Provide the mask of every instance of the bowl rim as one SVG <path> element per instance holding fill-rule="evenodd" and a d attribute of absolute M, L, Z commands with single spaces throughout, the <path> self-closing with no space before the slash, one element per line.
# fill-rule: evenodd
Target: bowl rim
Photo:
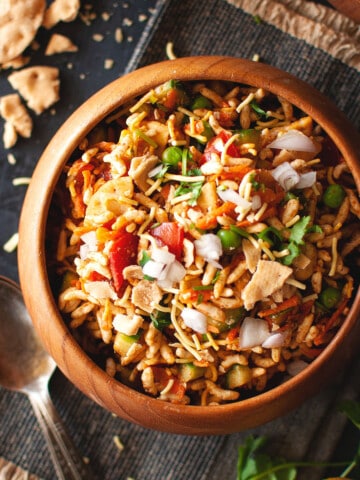
<path fill-rule="evenodd" d="M 59 179 L 63 167 L 82 140 L 93 127 L 127 101 L 170 79 L 178 79 L 184 81 L 209 79 L 230 81 L 260 87 L 287 98 L 291 103 L 310 115 L 334 141 L 354 172 L 355 181 L 360 191 L 360 167 L 357 153 L 360 149 L 360 143 L 351 124 L 330 100 L 313 87 L 294 76 L 277 68 L 240 58 L 217 56 L 197 56 L 159 62 L 143 67 L 115 80 L 93 95 L 72 113 L 49 142 L 35 168 L 20 214 L 18 258 L 20 282 L 26 304 L 41 339 L 65 375 L 81 390 L 88 395 L 81 383 L 81 375 L 88 369 L 92 369 L 92 398 L 107 409 L 99 390 L 102 381 L 109 384 L 113 390 L 113 397 L 119 392 L 136 401 L 140 399 L 151 410 L 166 414 L 190 414 L 204 421 L 208 420 L 209 412 L 228 413 L 228 418 L 241 412 L 248 415 L 255 408 L 263 408 L 279 399 L 280 395 L 292 393 L 316 372 L 319 377 L 338 350 L 343 348 L 346 338 L 356 323 L 356 318 L 360 310 L 360 289 L 358 289 L 348 316 L 334 337 L 321 354 L 309 364 L 304 371 L 280 384 L 253 397 L 227 404 L 212 406 L 176 405 L 163 402 L 135 390 L 112 378 L 83 351 L 72 335 L 58 311 L 47 274 L 45 242 L 45 228 L 53 190 Z M 44 295 L 40 306 L 28 281 L 32 276 Z M 77 359 L 82 361 L 81 372 L 69 374 L 72 361 Z M 55 338 L 61 342 L 61 348 L 55 348 L 49 338 Z M 223 434 L 240 429 L 222 431 L 219 426 L 213 429 Z M 45 318 L 57 318 L 51 326 Z M 127 412 L 126 417 L 138 424 L 137 418 L 130 418 Z M 302 91 L 304 95 L 299 97 L 295 89 Z M 163 429 L 177 433 L 173 424 L 171 430 Z M 329 122 L 328 115 L 333 115 L 333 121 Z M 296 406 L 296 397 L 292 401 Z M 113 407 L 117 404 L 115 397 Z"/>

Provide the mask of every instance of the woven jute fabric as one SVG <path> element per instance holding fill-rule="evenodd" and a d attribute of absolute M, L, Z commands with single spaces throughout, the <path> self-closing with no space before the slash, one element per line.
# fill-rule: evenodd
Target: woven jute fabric
<path fill-rule="evenodd" d="M 251 59 L 256 55 L 260 56 L 260 61 L 285 70 L 308 82 L 327 95 L 348 117 L 358 130 L 360 126 L 360 104 L 359 100 L 360 82 L 360 73 L 352 64 L 356 61 L 359 68 L 359 26 L 342 15 L 322 5 L 316 5 L 311 2 L 300 2 L 291 0 L 261 0 L 198 0 L 194 2 L 190 0 L 180 2 L 170 1 L 161 21 L 151 36 L 147 35 L 142 44 L 142 51 L 136 53 L 129 65 L 131 69 L 161 60 L 166 59 L 166 43 L 172 42 L 175 55 L 180 57 L 192 55 L 228 55 Z M 333 51 L 344 51 L 343 60 L 314 44 L 324 37 L 322 30 L 326 30 L 328 37 L 333 39 Z M 348 45 L 344 39 L 351 40 L 352 57 L 348 59 L 350 63 L 346 63 Z M 306 6 L 306 11 L 300 14 L 301 3 Z M 275 3 L 278 15 L 273 14 Z M 320 21 L 326 18 L 327 25 Z M 246 4 L 247 11 L 240 6 Z M 273 24 L 276 20 L 278 27 Z"/>

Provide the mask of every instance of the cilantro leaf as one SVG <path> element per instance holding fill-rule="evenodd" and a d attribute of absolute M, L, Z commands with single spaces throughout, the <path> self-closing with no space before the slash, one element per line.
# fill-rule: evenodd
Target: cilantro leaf
<path fill-rule="evenodd" d="M 346 414 L 346 415 L 359 430 L 360 428 L 360 403 L 352 400 L 345 400 L 340 403 L 339 408 L 340 411 Z"/>
<path fill-rule="evenodd" d="M 301 251 L 300 246 L 305 244 L 304 238 L 307 233 L 312 232 L 321 233 L 322 229 L 317 225 L 313 225 L 309 227 L 309 225 L 311 218 L 310 216 L 304 216 L 297 222 L 292 227 L 289 239 L 289 243 L 287 247 L 290 253 L 286 256 L 282 258 L 282 263 L 288 266 L 292 264 L 293 260 L 300 255 Z"/>
<path fill-rule="evenodd" d="M 251 109 L 252 108 L 260 117 L 263 117 L 268 118 L 268 113 L 261 108 L 255 100 L 254 100 L 250 102 Z"/>
<path fill-rule="evenodd" d="M 200 195 L 201 191 L 204 182 L 205 181 L 201 180 L 197 182 L 187 182 L 185 181 L 181 182 L 179 186 L 174 193 L 175 197 L 186 194 L 191 193 L 191 196 L 188 202 L 190 206 L 195 206 Z M 202 173 L 200 169 L 192 169 L 188 171 L 186 176 L 202 176 Z"/>
<path fill-rule="evenodd" d="M 304 240 L 303 239 L 305 235 L 307 232 L 307 228 L 311 218 L 310 216 L 303 216 L 299 221 L 295 223 L 293 227 L 291 228 L 290 241 L 299 245 L 303 245 L 304 244 Z"/>
<path fill-rule="evenodd" d="M 281 460 L 273 459 L 267 454 L 260 451 L 266 442 L 266 438 L 263 436 L 257 437 L 249 436 L 246 440 L 244 445 L 240 446 L 238 452 L 237 475 L 237 480 L 255 480 L 259 479 L 270 480 L 295 480 L 297 473 L 295 466 L 292 464 L 286 463 Z"/>
<path fill-rule="evenodd" d="M 295 243 L 290 243 L 287 247 L 290 253 L 284 257 L 282 259 L 282 263 L 287 266 L 290 266 L 295 258 L 299 256 L 301 252 L 299 246 Z"/>
<path fill-rule="evenodd" d="M 142 253 L 141 259 L 140 259 L 139 263 L 141 267 L 145 267 L 144 266 L 149 260 L 151 260 L 151 256 L 150 255 L 147 251 L 143 250 Z M 148 275 L 144 275 L 144 279 L 147 280 L 152 281 L 156 280 L 154 278 Z"/>
<path fill-rule="evenodd" d="M 159 311 L 157 310 L 149 315 L 153 324 L 157 330 L 162 331 L 163 329 L 171 324 L 171 320 L 170 313 Z"/>

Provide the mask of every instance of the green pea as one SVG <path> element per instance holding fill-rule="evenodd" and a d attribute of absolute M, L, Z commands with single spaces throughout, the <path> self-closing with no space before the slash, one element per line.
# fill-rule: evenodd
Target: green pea
<path fill-rule="evenodd" d="M 342 203 L 346 195 L 346 193 L 342 186 L 338 184 L 330 184 L 326 189 L 323 195 L 323 201 L 325 205 L 331 208 L 339 208 Z"/>
<path fill-rule="evenodd" d="M 182 155 L 183 153 L 181 148 L 172 146 L 167 148 L 163 151 L 162 158 L 162 162 L 167 165 L 174 166 L 172 167 L 178 166 L 178 165 L 182 160 Z"/>
<path fill-rule="evenodd" d="M 198 95 L 194 100 L 191 106 L 191 110 L 207 108 L 205 109 L 211 109 L 212 107 L 212 103 L 208 98 L 201 95 Z"/>
<path fill-rule="evenodd" d="M 232 230 L 228 229 L 221 229 L 217 232 L 217 236 L 220 238 L 223 249 L 226 253 L 228 253 L 240 247 L 242 240 L 241 236 Z"/>
<path fill-rule="evenodd" d="M 333 287 L 326 287 L 321 293 L 319 297 L 319 299 L 322 305 L 328 309 L 331 309 L 335 307 L 339 302 L 341 298 L 341 292 L 337 289 Z"/>

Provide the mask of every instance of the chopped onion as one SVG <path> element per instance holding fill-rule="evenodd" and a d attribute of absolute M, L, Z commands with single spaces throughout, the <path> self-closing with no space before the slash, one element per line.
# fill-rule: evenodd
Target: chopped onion
<path fill-rule="evenodd" d="M 262 343 L 262 347 L 267 348 L 277 348 L 282 347 L 286 338 L 286 336 L 285 332 L 275 332 L 277 333 L 273 333 Z"/>
<path fill-rule="evenodd" d="M 200 312 L 195 309 L 185 307 L 181 312 L 181 316 L 186 326 L 199 333 L 204 334 L 207 332 L 207 318 L 204 314 Z"/>
<path fill-rule="evenodd" d="M 79 254 L 81 259 L 83 260 L 87 257 L 90 252 L 96 252 L 98 248 L 97 246 L 98 244 L 95 231 L 91 231 L 82 235 L 80 238 L 84 243 L 80 246 Z"/>
<path fill-rule="evenodd" d="M 296 186 L 300 179 L 299 175 L 293 167 L 288 162 L 284 162 L 271 171 L 273 177 L 281 186 L 285 191 L 287 191 Z"/>
<path fill-rule="evenodd" d="M 300 179 L 298 183 L 296 184 L 296 188 L 303 189 L 301 188 L 306 188 L 310 187 L 315 184 L 316 180 L 316 172 L 312 171 L 310 172 L 308 172 L 300 174 Z"/>
<path fill-rule="evenodd" d="M 173 284 L 181 281 L 185 275 L 186 271 L 182 264 L 176 260 L 175 256 L 166 249 L 164 248 L 154 248 L 152 251 L 151 259 L 146 262 L 142 268 L 143 274 L 158 280 L 158 285 L 163 288 L 171 288 Z"/>
<path fill-rule="evenodd" d="M 263 344 L 271 335 L 269 331 L 268 323 L 264 320 L 257 318 L 249 317 L 245 317 L 245 318 L 240 328 L 239 337 L 239 344 L 240 348 L 252 348 Z"/>
<path fill-rule="evenodd" d="M 287 365 L 287 372 L 292 376 L 294 376 L 298 374 L 305 369 L 308 365 L 309 364 L 304 361 L 299 359 L 293 361 Z"/>
<path fill-rule="evenodd" d="M 158 280 L 167 280 L 171 282 L 172 283 L 177 283 L 181 281 L 185 275 L 186 271 L 182 264 L 179 261 L 175 260 L 166 266 L 166 267 L 158 278 L 160 279 Z"/>
<path fill-rule="evenodd" d="M 217 151 L 221 153 L 224 149 L 225 144 L 223 140 L 219 137 L 215 139 L 212 145 Z"/>
<path fill-rule="evenodd" d="M 151 252 L 151 259 L 155 261 L 155 262 L 159 262 L 164 264 L 168 264 L 174 261 L 175 259 L 175 255 L 170 252 L 165 248 L 153 248 Z"/>
<path fill-rule="evenodd" d="M 165 263 L 157 262 L 151 259 L 150 260 L 146 262 L 142 269 L 144 274 L 145 275 L 154 278 L 160 278 L 161 275 L 166 266 L 166 264 Z"/>
<path fill-rule="evenodd" d="M 218 265 L 217 260 L 219 260 L 223 252 L 222 250 L 222 246 L 220 238 L 214 234 L 204 234 L 198 239 L 194 241 L 194 244 L 196 249 L 196 253 L 210 263 L 215 262 L 217 267 Z"/>
<path fill-rule="evenodd" d="M 317 150 L 317 148 L 311 139 L 307 136 L 298 130 L 290 130 L 277 138 L 267 146 L 269 148 L 291 150 L 289 151 L 299 151 L 315 153 Z"/>
<path fill-rule="evenodd" d="M 252 203 L 243 198 L 241 195 L 234 190 L 229 188 L 224 190 L 223 190 L 219 188 L 217 191 L 218 196 L 220 197 L 223 202 L 228 201 L 233 203 L 243 208 L 248 208 L 252 206 Z"/>
<path fill-rule="evenodd" d="M 262 205 L 261 198 L 259 195 L 254 195 L 252 198 L 251 206 L 252 210 L 257 210 L 262 207 L 260 206 Z"/>
<path fill-rule="evenodd" d="M 316 172 L 307 172 L 300 174 L 291 166 L 289 162 L 284 162 L 271 171 L 273 178 L 287 191 L 293 188 L 297 188 L 300 189 L 310 187 L 315 184 L 316 180 Z"/>
<path fill-rule="evenodd" d="M 113 300 L 117 300 L 117 295 L 111 285 L 106 281 L 94 281 L 90 282 L 84 282 L 84 288 L 87 293 L 95 298 L 100 299 L 109 298 Z"/>
<path fill-rule="evenodd" d="M 152 178 L 153 177 L 154 177 L 161 172 L 162 168 L 163 168 L 163 164 L 160 164 L 156 166 L 148 172 L 148 177 Z"/>

